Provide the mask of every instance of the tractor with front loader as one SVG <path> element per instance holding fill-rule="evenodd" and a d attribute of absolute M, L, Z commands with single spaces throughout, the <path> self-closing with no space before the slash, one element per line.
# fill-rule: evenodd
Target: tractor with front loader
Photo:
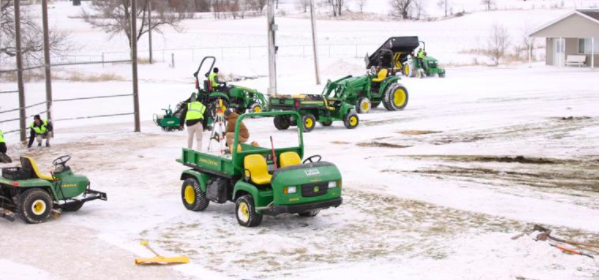
<path fill-rule="evenodd" d="M 94 200 L 107 200 L 107 194 L 90 189 L 90 181 L 86 176 L 75 174 L 67 164 L 71 157 L 67 155 L 58 158 L 53 161 L 54 168 L 50 174 L 45 174 L 40 171 L 36 163 L 31 157 L 20 157 L 21 167 L 2 168 L 2 177 L 0 177 L 0 216 L 14 222 L 15 213 L 21 219 L 27 223 L 33 224 L 45 222 L 55 210 L 69 212 L 78 211 L 86 202 Z"/>
<path fill-rule="evenodd" d="M 322 95 L 315 95 L 299 94 L 301 95 L 271 97 L 269 101 L 272 111 L 294 111 L 298 113 L 300 117 L 296 119 L 295 115 L 279 115 L 275 116 L 273 121 L 275 126 L 278 130 L 285 130 L 292 126 L 297 126 L 301 124 L 304 132 L 311 132 L 315 127 L 317 122 L 323 126 L 328 127 L 332 125 L 334 121 L 342 121 L 347 129 L 355 129 L 359 124 L 359 118 L 354 110 L 355 106 L 336 98 L 329 98 Z"/>
<path fill-rule="evenodd" d="M 271 149 L 251 144 L 240 143 L 239 138 L 240 123 L 245 119 L 252 118 L 252 120 L 268 117 L 287 116 L 299 119 L 301 115 L 292 111 L 252 113 L 240 115 L 235 125 L 235 132 L 231 154 L 211 154 L 183 148 L 181 158 L 176 161 L 190 168 L 182 173 L 181 178 L 183 182 L 181 190 L 182 202 L 186 209 L 192 211 L 203 211 L 212 203 L 225 203 L 229 201 L 236 203 L 235 212 L 238 223 L 245 227 L 255 227 L 261 223 L 264 215 L 295 214 L 304 217 L 315 217 L 320 210 L 341 205 L 342 176 L 339 170 L 333 163 L 322 161 L 319 154 L 304 159 L 304 147 L 301 127 L 298 127 L 298 145 L 275 148 L 271 138 Z"/>

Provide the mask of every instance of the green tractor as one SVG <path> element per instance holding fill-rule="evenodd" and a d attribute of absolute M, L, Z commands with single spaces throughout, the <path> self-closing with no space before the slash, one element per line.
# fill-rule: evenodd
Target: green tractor
<path fill-rule="evenodd" d="M 385 108 L 390 111 L 402 110 L 407 106 L 409 97 L 408 90 L 401 84 L 397 82 L 401 79 L 393 75 L 389 75 L 389 69 L 385 68 L 381 68 L 376 74 L 374 71 L 368 71 L 366 75 L 357 77 L 347 76 L 335 81 L 328 81 L 322 93 L 325 98 L 341 100 L 350 104 L 355 105 L 357 113 L 368 113 L 372 108 L 376 108 L 382 103 Z"/>
<path fill-rule="evenodd" d="M 106 201 L 108 196 L 104 193 L 90 189 L 90 182 L 87 177 L 75 174 L 67 164 L 71 157 L 67 155 L 58 158 L 53 161 L 54 169 L 49 175 L 41 173 L 35 161 L 28 157 L 20 157 L 21 167 L 3 168 L 0 180 L 0 216 L 14 222 L 14 213 L 26 223 L 34 224 L 44 222 L 48 219 L 55 208 L 68 212 L 73 212 L 79 210 L 85 202 L 99 199 Z"/>
<path fill-rule="evenodd" d="M 269 101 L 272 110 L 283 111 L 297 111 L 301 117 L 297 118 L 293 115 L 279 115 L 274 117 L 274 125 L 279 130 L 285 130 L 292 126 L 297 126 L 299 122 L 303 125 L 304 132 L 309 132 L 313 130 L 318 122 L 325 127 L 331 126 L 334 121 L 342 121 L 347 129 L 355 129 L 359 124 L 359 117 L 354 111 L 355 106 L 336 98 L 329 98 L 322 95 L 296 95 L 292 96 L 285 96 L 271 97 Z"/>
<path fill-rule="evenodd" d="M 321 209 L 337 207 L 342 204 L 341 189 L 342 177 L 338 168 L 332 163 L 321 161 L 322 157 L 318 155 L 309 157 L 302 161 L 304 151 L 302 129 L 298 128 L 298 146 L 275 148 L 271 141 L 272 149 L 249 144 L 239 144 L 238 140 L 240 124 L 245 118 L 257 118 L 287 116 L 299 119 L 299 113 L 291 111 L 242 114 L 236 122 L 233 144 L 232 154 L 217 155 L 183 149 L 181 158 L 178 162 L 190 168 L 182 173 L 181 178 L 183 182 L 181 190 L 182 202 L 186 209 L 192 211 L 204 211 L 211 202 L 221 204 L 230 201 L 236 204 L 235 213 L 238 223 L 245 227 L 254 227 L 262 223 L 263 215 L 296 214 L 303 217 L 315 217 Z"/>
<path fill-rule="evenodd" d="M 424 56 L 422 59 L 422 64 L 420 63 L 420 59 L 413 55 L 413 52 L 410 56 L 403 64 L 403 70 L 402 72 L 405 76 L 422 78 L 427 77 L 432 77 L 436 75 L 441 78 L 445 77 L 446 73 L 445 69 L 439 67 L 438 60 L 432 57 L 427 55 L 426 50 L 426 46 L 424 42 L 420 41 L 422 48 L 424 52 Z"/>
<path fill-rule="evenodd" d="M 267 101 L 264 95 L 256 90 L 244 87 L 232 85 L 217 88 L 213 88 L 208 78 L 216 62 L 216 58 L 212 56 L 204 57 L 197 70 L 194 74 L 195 80 L 195 85 L 198 92 L 198 100 L 207 106 L 207 111 L 214 117 L 220 103 L 222 102 L 222 106 L 234 108 L 239 114 L 245 113 L 247 111 L 257 113 L 269 110 Z M 204 75 L 205 78 L 201 83 L 199 75 L 205 62 L 209 65 L 207 72 Z M 201 84 L 204 88 L 200 87 Z"/>

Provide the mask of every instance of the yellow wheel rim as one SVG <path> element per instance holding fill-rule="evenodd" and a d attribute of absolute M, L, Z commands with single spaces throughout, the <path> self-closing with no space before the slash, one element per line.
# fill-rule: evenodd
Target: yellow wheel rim
<path fill-rule="evenodd" d="M 399 107 L 403 106 L 406 101 L 406 94 L 404 90 L 402 89 L 397 89 L 394 94 L 393 101 L 395 106 Z"/>
<path fill-rule="evenodd" d="M 409 66 L 406 65 L 404 68 L 404 72 L 406 76 L 409 75 Z"/>
<path fill-rule="evenodd" d="M 193 187 L 194 186 L 189 185 L 185 187 L 184 196 L 184 198 L 187 204 L 194 204 L 196 197 L 195 191 Z"/>
<path fill-rule="evenodd" d="M 367 112 L 369 108 L 369 106 L 368 102 L 363 102 L 362 105 L 362 110 L 363 112 Z"/>
<path fill-rule="evenodd" d="M 241 221 L 246 222 L 249 220 L 249 208 L 247 204 L 245 203 L 240 203 L 238 210 L 238 215 Z"/>
<path fill-rule="evenodd" d="M 256 108 L 255 106 L 253 112 L 256 113 L 260 113 L 262 110 L 260 106 L 256 106 Z"/>
<path fill-rule="evenodd" d="M 358 118 L 356 116 L 352 116 L 351 118 L 350 116 L 349 122 L 351 126 L 353 126 L 357 125 L 358 121 Z"/>
<path fill-rule="evenodd" d="M 32 211 L 35 215 L 39 215 L 43 214 L 46 210 L 47 207 L 45 202 L 41 200 L 37 200 L 33 203 L 32 207 Z"/>
<path fill-rule="evenodd" d="M 314 124 L 313 120 L 311 118 L 307 118 L 305 121 L 305 125 L 307 128 L 311 128 Z"/>

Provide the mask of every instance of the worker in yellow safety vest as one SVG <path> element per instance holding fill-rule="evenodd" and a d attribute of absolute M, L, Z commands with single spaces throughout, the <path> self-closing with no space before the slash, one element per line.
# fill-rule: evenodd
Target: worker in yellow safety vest
<path fill-rule="evenodd" d="M 211 86 L 214 90 L 222 91 L 226 91 L 227 90 L 227 86 L 226 82 L 221 82 L 218 77 L 219 69 L 215 67 L 213 70 L 212 74 L 211 72 L 208 78 Z"/>
<path fill-rule="evenodd" d="M 7 153 L 7 147 L 4 139 L 4 135 L 2 130 L 0 128 L 0 153 L 5 154 Z"/>
<path fill-rule="evenodd" d="M 420 48 L 417 54 L 417 59 L 419 66 L 419 68 L 426 69 L 426 65 L 424 63 L 424 57 L 426 56 L 425 51 L 421 48 Z"/>
<path fill-rule="evenodd" d="M 41 146 L 43 139 L 46 139 L 46 147 L 50 147 L 50 140 L 53 136 L 53 128 L 52 123 L 46 120 L 42 120 L 39 115 L 35 115 L 33 121 L 30 126 L 30 140 L 29 138 L 28 148 L 32 148 L 31 147 L 35 139 L 38 143 L 38 147 L 42 147 Z"/>
<path fill-rule="evenodd" d="M 193 145 L 194 135 L 197 142 L 196 151 L 201 151 L 202 147 L 203 131 L 203 127 L 204 115 L 206 111 L 206 106 L 199 101 L 197 99 L 195 94 L 192 95 L 184 110 L 182 111 L 181 116 L 180 123 L 182 127 L 184 123 L 187 127 L 188 133 L 188 149 L 192 149 Z"/>

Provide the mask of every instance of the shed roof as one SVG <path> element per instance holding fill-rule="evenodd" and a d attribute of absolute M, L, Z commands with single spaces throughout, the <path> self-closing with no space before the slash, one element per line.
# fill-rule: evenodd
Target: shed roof
<path fill-rule="evenodd" d="M 529 34 L 530 37 L 545 37 L 556 38 L 560 37 L 565 38 L 580 38 L 599 37 L 599 9 L 585 9 L 583 10 L 575 10 L 557 19 L 542 26 Z"/>

